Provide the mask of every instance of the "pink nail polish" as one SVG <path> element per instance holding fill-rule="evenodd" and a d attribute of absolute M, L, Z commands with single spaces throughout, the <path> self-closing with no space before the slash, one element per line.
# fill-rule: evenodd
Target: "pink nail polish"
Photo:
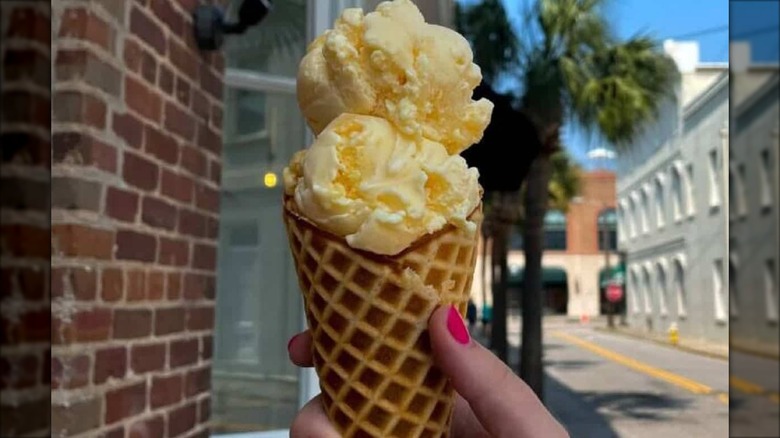
<path fill-rule="evenodd" d="M 450 306 L 447 318 L 447 329 L 455 340 L 459 343 L 465 345 L 469 343 L 470 337 L 467 328 L 466 328 L 462 317 L 458 311 L 454 306 Z"/>
<path fill-rule="evenodd" d="M 288 351 L 289 351 L 292 344 L 299 335 L 297 334 L 293 336 L 289 339 L 287 346 Z"/>

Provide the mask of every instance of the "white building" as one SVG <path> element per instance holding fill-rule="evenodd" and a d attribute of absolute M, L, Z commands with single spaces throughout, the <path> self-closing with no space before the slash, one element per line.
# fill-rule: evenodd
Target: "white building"
<path fill-rule="evenodd" d="M 777 97 L 780 93 L 780 70 L 778 64 L 768 65 L 749 64 L 750 54 L 749 45 L 740 44 L 732 46 L 732 98 L 731 125 L 733 129 L 733 141 L 730 147 L 729 187 L 730 191 L 730 246 L 729 273 L 731 300 L 731 348 L 778 356 L 778 304 L 778 274 L 780 267 L 778 220 L 778 173 L 777 168 L 779 147 L 780 107 Z"/>
<path fill-rule="evenodd" d="M 725 344 L 728 340 L 729 326 L 727 227 L 728 203 L 726 175 L 728 171 L 729 79 L 727 64 L 707 64 L 699 62 L 697 43 L 666 41 L 664 49 L 677 63 L 682 77 L 675 90 L 676 97 L 662 104 L 658 119 L 626 153 L 620 154 L 617 165 L 618 227 L 619 248 L 626 253 L 627 275 L 627 321 L 631 326 L 654 332 L 665 332 L 675 323 L 679 328 L 681 337 L 707 340 Z"/>

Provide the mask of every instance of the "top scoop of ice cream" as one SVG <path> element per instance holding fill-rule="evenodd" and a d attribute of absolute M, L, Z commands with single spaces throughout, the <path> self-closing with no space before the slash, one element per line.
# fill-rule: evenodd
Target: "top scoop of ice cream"
<path fill-rule="evenodd" d="M 351 247 L 385 255 L 394 255 L 404 250 L 421 236 L 438 231 L 448 223 L 475 230 L 476 226 L 467 219 L 480 201 L 477 169 L 469 169 L 464 159 L 457 155 L 449 155 L 443 145 L 424 139 L 418 142 L 395 129 L 392 124 L 382 118 L 349 114 L 343 114 L 329 124 L 309 149 L 296 154 L 284 175 L 286 194 L 292 197 L 303 215 L 324 229 L 345 238 Z"/>
<path fill-rule="evenodd" d="M 490 119 L 493 104 L 487 100 L 472 101 L 472 92 L 481 80 L 481 70 L 472 62 L 473 54 L 466 39 L 454 31 L 444 27 L 426 23 L 421 13 L 410 0 L 397 0 L 381 3 L 374 12 L 365 15 L 361 9 L 346 9 L 331 30 L 327 31 L 312 43 L 300 65 L 297 83 L 298 102 L 305 117 L 315 134 L 322 132 L 328 124 L 342 113 L 373 115 L 390 121 L 404 134 L 441 143 L 450 154 L 457 154 L 480 140 Z"/>

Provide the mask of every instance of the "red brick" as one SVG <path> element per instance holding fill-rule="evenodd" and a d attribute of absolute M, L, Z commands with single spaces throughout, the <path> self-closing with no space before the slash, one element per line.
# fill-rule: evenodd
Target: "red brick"
<path fill-rule="evenodd" d="M 130 113 L 112 113 L 112 127 L 114 132 L 125 141 L 127 145 L 138 150 L 141 146 L 143 141 L 143 124 L 136 116 Z"/>
<path fill-rule="evenodd" d="M 198 207 L 214 213 L 218 213 L 220 204 L 219 191 L 201 184 L 195 186 L 195 192 L 196 204 Z"/>
<path fill-rule="evenodd" d="M 212 160 L 210 163 L 210 170 L 209 175 L 210 175 L 209 179 L 214 183 L 221 186 L 221 170 L 222 166 L 220 161 L 216 160 Z"/>
<path fill-rule="evenodd" d="M 178 374 L 169 376 L 154 376 L 152 380 L 152 385 L 150 395 L 150 405 L 152 409 L 155 409 L 177 403 L 182 399 L 183 381 L 182 375 Z"/>
<path fill-rule="evenodd" d="M 0 299 L 4 299 L 9 296 L 17 290 L 21 293 L 23 298 L 28 302 L 32 302 L 40 300 L 46 296 L 46 289 L 47 285 L 46 278 L 46 272 L 42 269 L 18 267 L 19 268 L 3 267 L 0 276 L 2 283 L 0 283 Z"/>
<path fill-rule="evenodd" d="M 151 46 L 159 55 L 164 55 L 166 51 L 166 39 L 163 31 L 160 26 L 138 7 L 133 6 L 130 17 L 130 32 L 140 37 L 145 42 Z"/>
<path fill-rule="evenodd" d="M 57 437 L 62 436 L 74 436 L 79 435 L 84 436 L 85 432 L 92 431 L 88 436 L 98 436 L 93 430 L 101 426 L 102 420 L 102 397 L 90 396 L 86 398 L 81 398 L 65 405 L 55 404 L 51 404 L 51 410 L 50 415 L 45 415 L 48 425 L 50 420 L 52 428 L 51 436 Z M 23 436 L 14 434 L 10 436 Z"/>
<path fill-rule="evenodd" d="M 187 330 L 209 330 L 214 328 L 214 310 L 213 306 L 209 306 L 205 307 L 196 307 L 188 308 L 187 317 Z"/>
<path fill-rule="evenodd" d="M 190 27 L 185 29 L 185 22 L 181 13 L 174 7 L 172 2 L 168 1 L 164 2 L 156 2 L 152 1 L 150 4 L 151 8 L 154 13 L 166 26 L 172 35 L 183 35 L 185 31 L 190 31 Z"/>
<path fill-rule="evenodd" d="M 188 300 L 213 299 L 215 295 L 215 281 L 214 276 L 192 273 L 186 273 L 184 277 L 184 298 Z"/>
<path fill-rule="evenodd" d="M 208 123 L 209 116 L 210 112 L 210 103 L 208 99 L 204 93 L 200 89 L 196 87 L 191 89 L 191 102 L 190 107 L 193 112 L 197 118 L 206 123 Z"/>
<path fill-rule="evenodd" d="M 201 360 L 208 360 L 212 358 L 213 354 L 213 336 L 209 335 L 201 337 Z"/>
<path fill-rule="evenodd" d="M 142 221 L 151 227 L 171 230 L 175 229 L 177 224 L 178 214 L 176 207 L 155 197 L 145 196 L 143 200 L 142 211 Z"/>
<path fill-rule="evenodd" d="M 171 136 L 151 126 L 147 125 L 145 127 L 145 150 L 157 158 L 170 164 L 175 164 L 178 162 L 179 154 L 179 146 L 177 141 Z"/>
<path fill-rule="evenodd" d="M 144 271 L 139 269 L 128 270 L 126 274 L 125 293 L 127 303 L 128 302 L 132 302 L 143 301 L 146 297 L 146 275 Z"/>
<path fill-rule="evenodd" d="M 157 242 L 154 236 L 147 234 L 129 230 L 119 230 L 116 236 L 116 246 L 117 244 L 116 258 L 122 260 L 133 260 L 145 262 L 154 262 L 157 250 Z"/>
<path fill-rule="evenodd" d="M 147 309 L 116 309 L 114 317 L 114 331 L 113 335 L 114 339 L 129 339 L 145 337 L 150 335 L 152 328 L 151 311 Z"/>
<path fill-rule="evenodd" d="M 128 430 L 128 438 L 140 438 L 163 437 L 165 433 L 165 418 L 159 415 L 154 417 L 138 421 L 131 425 Z M 154 1 L 151 3 L 164 3 Z"/>
<path fill-rule="evenodd" d="M 196 421 L 197 403 L 191 403 L 171 411 L 168 416 L 168 436 L 174 437 L 182 434 L 194 428 Z"/>
<path fill-rule="evenodd" d="M 108 187 L 106 197 L 106 206 L 105 208 L 107 216 L 125 222 L 135 222 L 138 211 L 139 200 L 139 196 L 132 192 L 113 187 Z"/>
<path fill-rule="evenodd" d="M 51 242 L 51 235 L 55 232 L 50 230 L 32 226 L 19 224 L 1 225 L 2 251 L 3 255 L 20 257 L 47 258 L 50 256 Z"/>
<path fill-rule="evenodd" d="M 169 101 L 165 106 L 165 121 L 164 125 L 167 130 L 177 135 L 187 141 L 191 141 L 195 139 L 196 127 L 195 119 L 189 114 L 181 109 L 175 104 Z"/>
<path fill-rule="evenodd" d="M 31 166 L 48 167 L 51 162 L 52 149 L 51 136 L 48 135 L 44 137 L 36 133 L 26 132 L 0 132 L 0 144 L 3 144 L 3 152 L 0 158 L 3 164 L 8 163 L 26 164 Z"/>
<path fill-rule="evenodd" d="M 171 239 L 163 237 L 160 237 L 160 250 L 158 258 L 158 263 L 170 266 L 186 266 L 189 262 L 189 244 L 186 240 Z"/>
<path fill-rule="evenodd" d="M 10 388 L 21 390 L 31 388 L 39 384 L 39 359 L 36 355 L 30 354 L 22 355 L 8 355 L 7 358 L 9 362 L 9 369 L 14 369 L 17 371 L 11 375 L 7 373 L 3 373 L 4 380 L 9 377 L 9 382 L 3 382 L 3 387 L 8 383 Z M 87 371 L 89 369 L 87 361 Z M 79 369 L 76 374 L 81 370 Z"/>
<path fill-rule="evenodd" d="M 183 208 L 179 210 L 179 216 L 178 229 L 179 233 L 186 235 L 198 237 L 204 237 L 206 234 L 206 224 L 207 216 L 203 214 L 187 209 Z"/>
<path fill-rule="evenodd" d="M 105 424 L 111 424 L 123 419 L 137 415 L 143 412 L 146 407 L 146 394 L 147 388 L 146 381 L 111 390 L 106 393 L 105 400 Z"/>
<path fill-rule="evenodd" d="M 51 209 L 78 210 L 96 212 L 100 212 L 103 190 L 103 185 L 93 181 L 85 180 L 80 178 L 62 177 L 51 177 L 50 195 Z"/>
<path fill-rule="evenodd" d="M 147 276 L 147 288 L 146 295 L 148 300 L 152 301 L 156 301 L 160 300 L 164 297 L 165 293 L 165 275 L 163 272 L 155 271 L 150 271 Z"/>
<path fill-rule="evenodd" d="M 185 380 L 185 394 L 188 398 L 207 391 L 210 389 L 210 384 L 211 370 L 209 366 L 208 366 L 188 371 Z"/>
<path fill-rule="evenodd" d="M 163 343 L 156 343 L 158 344 L 142 345 L 135 345 L 131 347 L 131 369 L 136 373 L 143 373 L 151 371 L 157 371 L 163 369 L 165 365 L 166 349 L 166 345 Z"/>
<path fill-rule="evenodd" d="M 97 288 L 97 277 L 95 269 L 82 267 L 73 267 L 71 268 L 53 268 L 51 276 L 51 291 L 53 297 L 60 297 L 64 295 L 66 291 L 70 291 L 75 299 L 81 301 L 95 300 Z"/>
<path fill-rule="evenodd" d="M 197 362 L 199 353 L 199 343 L 197 338 L 186 340 L 178 340 L 172 341 L 170 345 L 169 364 L 171 368 L 181 367 L 181 366 L 193 364 Z"/>
<path fill-rule="evenodd" d="M 155 310 L 155 335 L 160 336 L 183 331 L 185 326 L 185 309 L 178 307 L 173 308 L 159 308 Z"/>
<path fill-rule="evenodd" d="M 101 279 L 101 296 L 104 301 L 109 302 L 114 302 L 122 299 L 124 287 L 123 274 L 120 269 L 112 268 L 106 268 L 102 270 Z"/>
<path fill-rule="evenodd" d="M 100 230 L 80 225 L 70 224 L 65 224 L 61 225 L 53 225 L 51 234 L 52 238 L 52 248 L 54 248 L 58 255 L 69 257 L 77 257 L 103 259 L 110 259 L 113 252 L 114 238 L 113 233 L 105 230 Z M 36 242 L 28 239 L 27 244 L 33 244 Z"/>
<path fill-rule="evenodd" d="M 217 251 L 215 246 L 200 244 L 196 244 L 193 250 L 193 258 L 192 267 L 205 270 L 216 270 L 216 263 Z"/>
<path fill-rule="evenodd" d="M 175 94 L 176 100 L 180 103 L 186 108 L 190 105 L 191 93 L 191 87 L 188 81 L 184 79 L 180 76 L 177 76 L 175 83 Z"/>
<path fill-rule="evenodd" d="M 12 91 L 3 91 L 0 102 L 2 110 L 0 114 L 3 122 L 30 123 L 39 126 L 47 126 L 51 123 L 52 109 L 52 100 L 48 97 L 43 97 L 29 91 L 19 90 Z M 80 106 L 74 109 L 70 109 L 75 113 L 68 114 L 56 107 L 55 116 L 58 115 L 73 119 L 75 115 L 81 115 Z"/>
<path fill-rule="evenodd" d="M 199 71 L 199 65 L 201 64 L 195 54 L 183 45 L 171 39 L 169 40 L 170 60 L 173 66 L 182 74 L 197 82 Z"/>
<path fill-rule="evenodd" d="M 194 188 L 193 179 L 190 177 L 185 175 L 174 173 L 166 169 L 162 169 L 161 190 L 162 194 L 180 202 L 187 204 L 191 203 L 193 198 Z"/>
<path fill-rule="evenodd" d="M 198 422 L 202 424 L 208 423 L 210 419 L 211 415 L 211 397 L 206 397 L 199 400 L 199 418 Z"/>
<path fill-rule="evenodd" d="M 114 33 L 107 23 L 94 14 L 83 8 L 69 8 L 64 11 L 62 18 L 59 34 L 59 38 L 73 38 L 92 42 L 97 44 L 109 52 L 113 52 L 114 46 Z"/>
<path fill-rule="evenodd" d="M 157 73 L 157 61 L 155 56 L 150 52 L 144 49 L 142 52 L 141 68 L 140 73 L 144 80 L 153 86 L 155 84 Z"/>
<path fill-rule="evenodd" d="M 55 75 L 56 81 L 80 81 L 80 83 L 94 86 L 108 94 L 115 97 L 120 97 L 121 73 L 117 68 L 98 57 L 92 51 L 80 49 L 65 50 L 67 49 L 60 49 L 57 51 Z"/>
<path fill-rule="evenodd" d="M 154 123 L 160 122 L 162 112 L 162 101 L 160 95 L 148 86 L 126 74 L 125 81 L 125 98 L 128 108 L 134 111 L 142 117 Z"/>
<path fill-rule="evenodd" d="M 148 191 L 152 191 L 157 188 L 159 177 L 159 167 L 154 163 L 138 155 L 125 152 L 124 157 L 123 176 L 125 181 L 129 184 L 140 189 Z"/>
<path fill-rule="evenodd" d="M 124 426 L 120 426 L 113 429 L 111 429 L 105 432 L 101 435 L 100 434 L 100 438 L 125 438 L 125 431 Z"/>
<path fill-rule="evenodd" d="M 215 74 L 207 64 L 201 63 L 199 68 L 200 72 L 200 80 L 201 88 L 212 96 L 213 98 L 221 101 L 223 98 L 223 80 L 216 74 Z"/>
<path fill-rule="evenodd" d="M 73 342 L 79 342 L 81 343 L 103 341 L 109 339 L 112 325 L 112 315 L 110 309 L 100 308 L 77 311 L 71 318 L 71 322 L 63 321 L 55 316 L 50 317 L 51 327 L 51 338 L 53 344 L 69 344 Z"/>
<path fill-rule="evenodd" d="M 65 356 L 53 358 L 51 366 L 51 383 L 52 389 L 71 389 L 83 387 L 89 383 L 89 376 L 91 365 L 91 358 L 87 355 L 77 355 L 75 356 Z M 35 379 L 37 382 L 37 375 Z"/>
<path fill-rule="evenodd" d="M 211 126 L 218 128 L 222 128 L 223 114 L 223 110 L 221 106 L 217 104 L 213 104 L 211 108 L 211 116 L 210 120 Z"/>
<path fill-rule="evenodd" d="M 198 133 L 197 142 L 198 146 L 218 155 L 221 153 L 222 141 L 220 134 L 208 127 L 207 123 L 200 123 L 198 127 Z"/>
<path fill-rule="evenodd" d="M 177 272 L 170 272 L 167 277 L 166 296 L 167 300 L 178 300 L 181 296 L 181 274 Z"/>
<path fill-rule="evenodd" d="M 94 127 L 101 130 L 106 127 L 107 107 L 105 101 L 85 92 L 77 91 L 59 91 L 52 97 L 52 107 L 54 120 L 62 122 L 82 123 L 86 125 Z"/>
<path fill-rule="evenodd" d="M 123 57 L 125 68 L 130 71 L 140 74 L 142 66 L 142 56 L 143 50 L 139 43 L 133 38 L 125 38 L 124 41 Z"/>
<path fill-rule="evenodd" d="M 66 132 L 57 132 L 52 137 L 52 157 L 55 163 L 64 163 L 72 165 L 89 166 L 93 166 L 110 173 L 115 173 L 117 168 L 117 162 L 118 154 L 116 148 L 93 137 L 86 133 Z"/>
<path fill-rule="evenodd" d="M 205 176 L 207 169 L 207 159 L 203 152 L 193 147 L 186 146 L 182 146 L 181 151 L 182 155 L 181 160 L 181 165 L 191 173 L 198 177 Z"/>
<path fill-rule="evenodd" d="M 50 15 L 34 8 L 24 8 L 18 7 L 13 9 L 12 14 L 8 21 L 9 25 L 7 34 L 2 37 L 16 37 L 22 39 L 35 41 L 47 44 L 51 44 L 51 20 Z"/>
<path fill-rule="evenodd" d="M 167 94 L 172 96 L 174 84 L 174 75 L 172 70 L 168 67 L 162 64 L 161 63 L 159 70 L 158 80 L 158 84 L 159 88 Z"/>
<path fill-rule="evenodd" d="M 95 353 L 95 366 L 93 378 L 93 383 L 97 385 L 104 383 L 110 378 L 119 379 L 124 379 L 127 371 L 128 363 L 128 358 L 127 349 L 123 346 L 119 347 L 112 347 L 100 350 Z"/>

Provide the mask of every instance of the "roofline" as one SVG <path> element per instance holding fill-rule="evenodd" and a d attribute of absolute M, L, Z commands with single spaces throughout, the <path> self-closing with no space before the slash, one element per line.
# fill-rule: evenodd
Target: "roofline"
<path fill-rule="evenodd" d="M 750 108 L 763 97 L 767 94 L 767 91 L 778 86 L 780 83 L 780 75 L 776 75 L 771 77 L 748 97 L 737 107 L 732 110 L 732 113 L 736 114 L 737 117 L 742 114 Z"/>
<path fill-rule="evenodd" d="M 701 62 L 696 65 L 696 69 L 728 69 L 729 67 L 729 63 L 727 62 Z"/>
<path fill-rule="evenodd" d="M 723 88 L 728 86 L 729 82 L 729 72 L 725 72 L 717 78 L 714 84 L 709 87 L 702 93 L 701 93 L 683 109 L 683 119 L 686 119 L 692 115 L 706 103 L 714 97 Z"/>

